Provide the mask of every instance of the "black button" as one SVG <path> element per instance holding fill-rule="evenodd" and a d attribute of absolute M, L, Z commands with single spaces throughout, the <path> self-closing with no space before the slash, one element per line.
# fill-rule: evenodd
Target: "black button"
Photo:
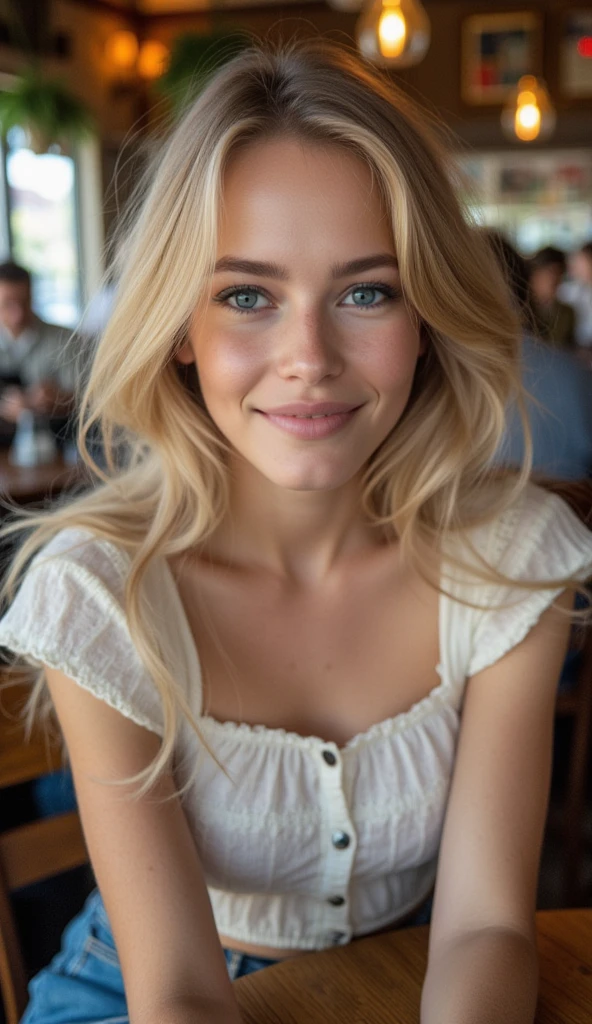
<path fill-rule="evenodd" d="M 344 897 L 337 895 L 328 898 L 327 902 L 331 905 L 337 907 L 344 905 L 345 901 Z"/>
<path fill-rule="evenodd" d="M 350 843 L 350 838 L 348 834 L 342 831 L 335 831 L 332 836 L 332 843 L 335 848 L 340 849 L 344 849 L 348 847 Z"/>
<path fill-rule="evenodd" d="M 333 945 L 337 945 L 343 943 L 347 939 L 347 935 L 342 932 L 335 931 L 331 933 L 330 940 Z"/>
<path fill-rule="evenodd" d="M 323 758 L 328 766 L 334 766 L 337 762 L 337 758 L 335 754 L 329 750 L 324 750 L 322 753 Z"/>

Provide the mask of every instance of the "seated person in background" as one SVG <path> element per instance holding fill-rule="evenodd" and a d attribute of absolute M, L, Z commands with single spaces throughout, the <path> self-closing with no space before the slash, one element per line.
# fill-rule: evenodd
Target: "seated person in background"
<path fill-rule="evenodd" d="M 22 410 L 26 408 L 40 414 L 66 417 L 72 404 L 74 385 L 74 368 L 67 347 L 70 333 L 69 329 L 44 322 L 33 312 L 31 304 L 31 277 L 26 269 L 12 262 L 0 263 L 0 385 L 5 384 L 0 399 L 0 418 L 15 424 Z"/>
<path fill-rule="evenodd" d="M 557 348 L 573 348 L 575 344 L 575 313 L 573 307 L 559 300 L 557 296 L 557 292 L 566 271 L 567 263 L 565 254 L 557 248 L 547 246 L 536 253 L 530 261 L 530 287 L 532 308 L 538 337 Z"/>
<path fill-rule="evenodd" d="M 522 383 L 527 395 L 527 410 L 533 445 L 533 472 L 562 479 L 582 479 L 592 475 L 592 373 L 568 352 L 551 348 L 530 335 L 533 320 L 528 304 L 528 267 L 526 262 L 503 236 L 491 231 L 489 235 L 494 252 L 506 276 L 522 319 L 524 331 L 522 341 Z M 507 466 L 520 466 L 524 458 L 524 436 L 518 411 L 515 406 L 509 410 L 505 434 L 495 460 Z"/>
<path fill-rule="evenodd" d="M 576 320 L 575 331 L 575 337 L 576 345 L 581 347 L 581 355 L 592 358 L 592 242 L 588 242 L 579 250 L 571 255 L 569 262 L 569 280 L 565 281 L 558 289 L 558 295 L 561 300 L 574 308 Z"/>

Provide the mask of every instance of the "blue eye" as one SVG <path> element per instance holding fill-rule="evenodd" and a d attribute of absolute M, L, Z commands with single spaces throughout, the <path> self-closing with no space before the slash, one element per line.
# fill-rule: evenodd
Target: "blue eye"
<path fill-rule="evenodd" d="M 256 293 L 251 291 L 240 291 L 229 297 L 230 298 L 234 299 L 238 308 L 247 309 L 251 309 L 255 307 L 260 296 Z"/>
<path fill-rule="evenodd" d="M 352 292 L 352 297 L 355 304 L 360 305 L 372 305 L 376 300 L 377 290 L 373 288 L 360 288 Z"/>
<path fill-rule="evenodd" d="M 249 286 L 236 286 L 224 290 L 215 297 L 214 301 L 222 305 L 226 305 L 235 312 L 244 313 L 254 312 L 267 308 L 270 304 L 265 295 L 259 289 Z M 259 300 L 264 300 L 260 304 Z"/>
<path fill-rule="evenodd" d="M 369 284 L 359 285 L 351 289 L 345 297 L 342 304 L 359 308 L 376 308 L 382 305 L 386 302 L 396 299 L 398 294 L 395 288 L 385 284 Z"/>
<path fill-rule="evenodd" d="M 234 292 L 227 296 L 227 300 L 234 299 L 236 303 L 235 309 L 253 309 L 257 308 L 257 301 L 266 297 L 259 292 L 256 292 L 254 288 L 243 288 Z"/>

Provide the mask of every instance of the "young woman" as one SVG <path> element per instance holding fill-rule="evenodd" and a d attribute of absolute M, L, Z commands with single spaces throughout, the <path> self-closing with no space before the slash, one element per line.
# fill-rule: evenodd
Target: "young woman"
<path fill-rule="evenodd" d="M 130 1021 L 134 1024 L 229 1024 L 240 1020 L 229 979 L 273 961 L 423 918 L 435 883 L 430 955 L 421 1008 L 423 1024 L 530 1024 L 534 1013 L 537 973 L 533 922 L 539 853 L 547 799 L 555 688 L 567 643 L 574 586 L 592 570 L 592 537 L 559 499 L 489 468 L 503 428 L 505 404 L 518 386 L 518 320 L 486 242 L 464 222 L 445 164 L 417 114 L 393 87 L 345 52 L 317 45 L 244 54 L 220 71 L 172 135 L 124 251 L 116 310 L 99 346 L 85 400 L 83 434 L 99 423 L 108 452 L 127 440 L 130 461 L 112 467 L 96 490 L 36 521 L 8 583 L 25 578 L 0 626 L 0 641 L 40 670 L 34 699 L 47 684 L 66 741 L 98 889 L 66 933 L 62 952 L 32 984 L 26 1024 Z"/>

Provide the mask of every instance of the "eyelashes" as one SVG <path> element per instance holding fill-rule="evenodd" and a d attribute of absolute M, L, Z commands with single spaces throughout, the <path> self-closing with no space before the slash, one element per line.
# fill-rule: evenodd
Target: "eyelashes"
<path fill-rule="evenodd" d="M 273 305 L 272 301 L 264 290 L 258 286 L 244 284 L 231 286 L 218 293 L 213 299 L 216 304 L 227 307 L 237 314 L 250 314 L 257 313 Z M 387 283 L 370 281 L 371 282 L 361 282 L 349 288 L 340 303 L 348 307 L 362 310 L 367 309 L 377 309 L 390 302 L 398 301 L 402 298 L 400 290 Z M 381 301 L 363 302 L 344 302 L 348 297 L 353 296 L 356 292 L 361 293 L 375 292 L 381 296 Z M 252 305 L 239 306 L 229 301 L 238 296 L 243 296 L 252 301 Z M 259 297 L 266 299 L 269 305 L 256 306 Z"/>

